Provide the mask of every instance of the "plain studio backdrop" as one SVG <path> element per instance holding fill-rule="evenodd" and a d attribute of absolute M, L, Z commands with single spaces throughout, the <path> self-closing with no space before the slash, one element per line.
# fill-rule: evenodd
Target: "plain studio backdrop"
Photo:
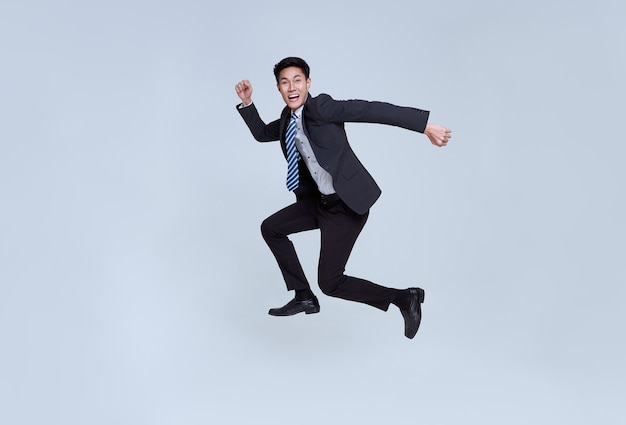
<path fill-rule="evenodd" d="M 613 424 L 626 419 L 625 261 L 624 128 L 626 11 L 623 1 L 363 1 L 268 2 L 23 0 L 2 2 L 0 17 L 0 423 L 7 424 L 309 424 L 393 423 L 454 424 Z M 347 273 L 394 287 L 421 286 L 427 291 L 422 326 L 414 341 L 404 338 L 402 317 L 393 306 L 388 313 L 322 295 L 315 284 L 319 233 L 309 232 L 292 238 L 323 308 L 318 315 L 272 318 L 266 311 L 289 300 L 280 273 L 258 230 L 262 220 L 294 199 L 284 188 L 285 164 L 278 143 L 257 144 L 236 111 L 235 82 L 251 79 L 256 105 L 266 122 L 277 118 L 283 105 L 272 74 L 273 64 L 291 54 L 305 58 L 312 67 L 311 93 L 383 101 L 431 110 L 431 121 L 454 129 L 450 146 L 435 149 L 424 135 L 382 125 L 347 124 L 351 145 L 383 189 L 347 266 Z"/>

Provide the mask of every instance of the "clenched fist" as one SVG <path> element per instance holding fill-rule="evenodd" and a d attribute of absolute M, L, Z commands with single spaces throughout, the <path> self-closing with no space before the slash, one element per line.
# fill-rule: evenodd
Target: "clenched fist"
<path fill-rule="evenodd" d="M 247 80 L 243 80 L 236 84 L 235 89 L 244 106 L 248 105 L 248 104 L 252 103 L 251 97 L 253 90 L 251 83 Z"/>
<path fill-rule="evenodd" d="M 425 129 L 424 133 L 430 140 L 433 145 L 440 147 L 446 146 L 448 142 L 451 137 L 451 130 L 439 125 L 433 124 L 428 124 Z"/>

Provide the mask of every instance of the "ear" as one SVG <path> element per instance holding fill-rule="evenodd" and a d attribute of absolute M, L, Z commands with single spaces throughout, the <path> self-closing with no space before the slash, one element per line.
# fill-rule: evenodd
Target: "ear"
<path fill-rule="evenodd" d="M 307 91 L 310 87 L 311 83 L 311 79 L 309 77 L 307 80 Z"/>

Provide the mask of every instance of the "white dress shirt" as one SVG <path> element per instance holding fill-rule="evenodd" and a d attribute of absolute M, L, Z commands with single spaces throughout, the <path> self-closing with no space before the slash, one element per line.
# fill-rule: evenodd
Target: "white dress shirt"
<path fill-rule="evenodd" d="M 296 124 L 296 134 L 295 136 L 296 146 L 310 173 L 317 185 L 320 192 L 325 195 L 329 195 L 335 193 L 332 177 L 328 172 L 321 167 L 316 158 L 310 143 L 303 130 L 302 119 L 303 105 L 294 112 L 297 117 Z"/>

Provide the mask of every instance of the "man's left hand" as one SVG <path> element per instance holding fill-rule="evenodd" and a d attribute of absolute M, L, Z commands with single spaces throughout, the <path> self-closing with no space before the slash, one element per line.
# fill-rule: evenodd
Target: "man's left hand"
<path fill-rule="evenodd" d="M 433 124 L 428 124 L 425 129 L 424 133 L 430 140 L 433 145 L 440 147 L 446 146 L 448 142 L 451 137 L 451 130 L 439 125 Z"/>

